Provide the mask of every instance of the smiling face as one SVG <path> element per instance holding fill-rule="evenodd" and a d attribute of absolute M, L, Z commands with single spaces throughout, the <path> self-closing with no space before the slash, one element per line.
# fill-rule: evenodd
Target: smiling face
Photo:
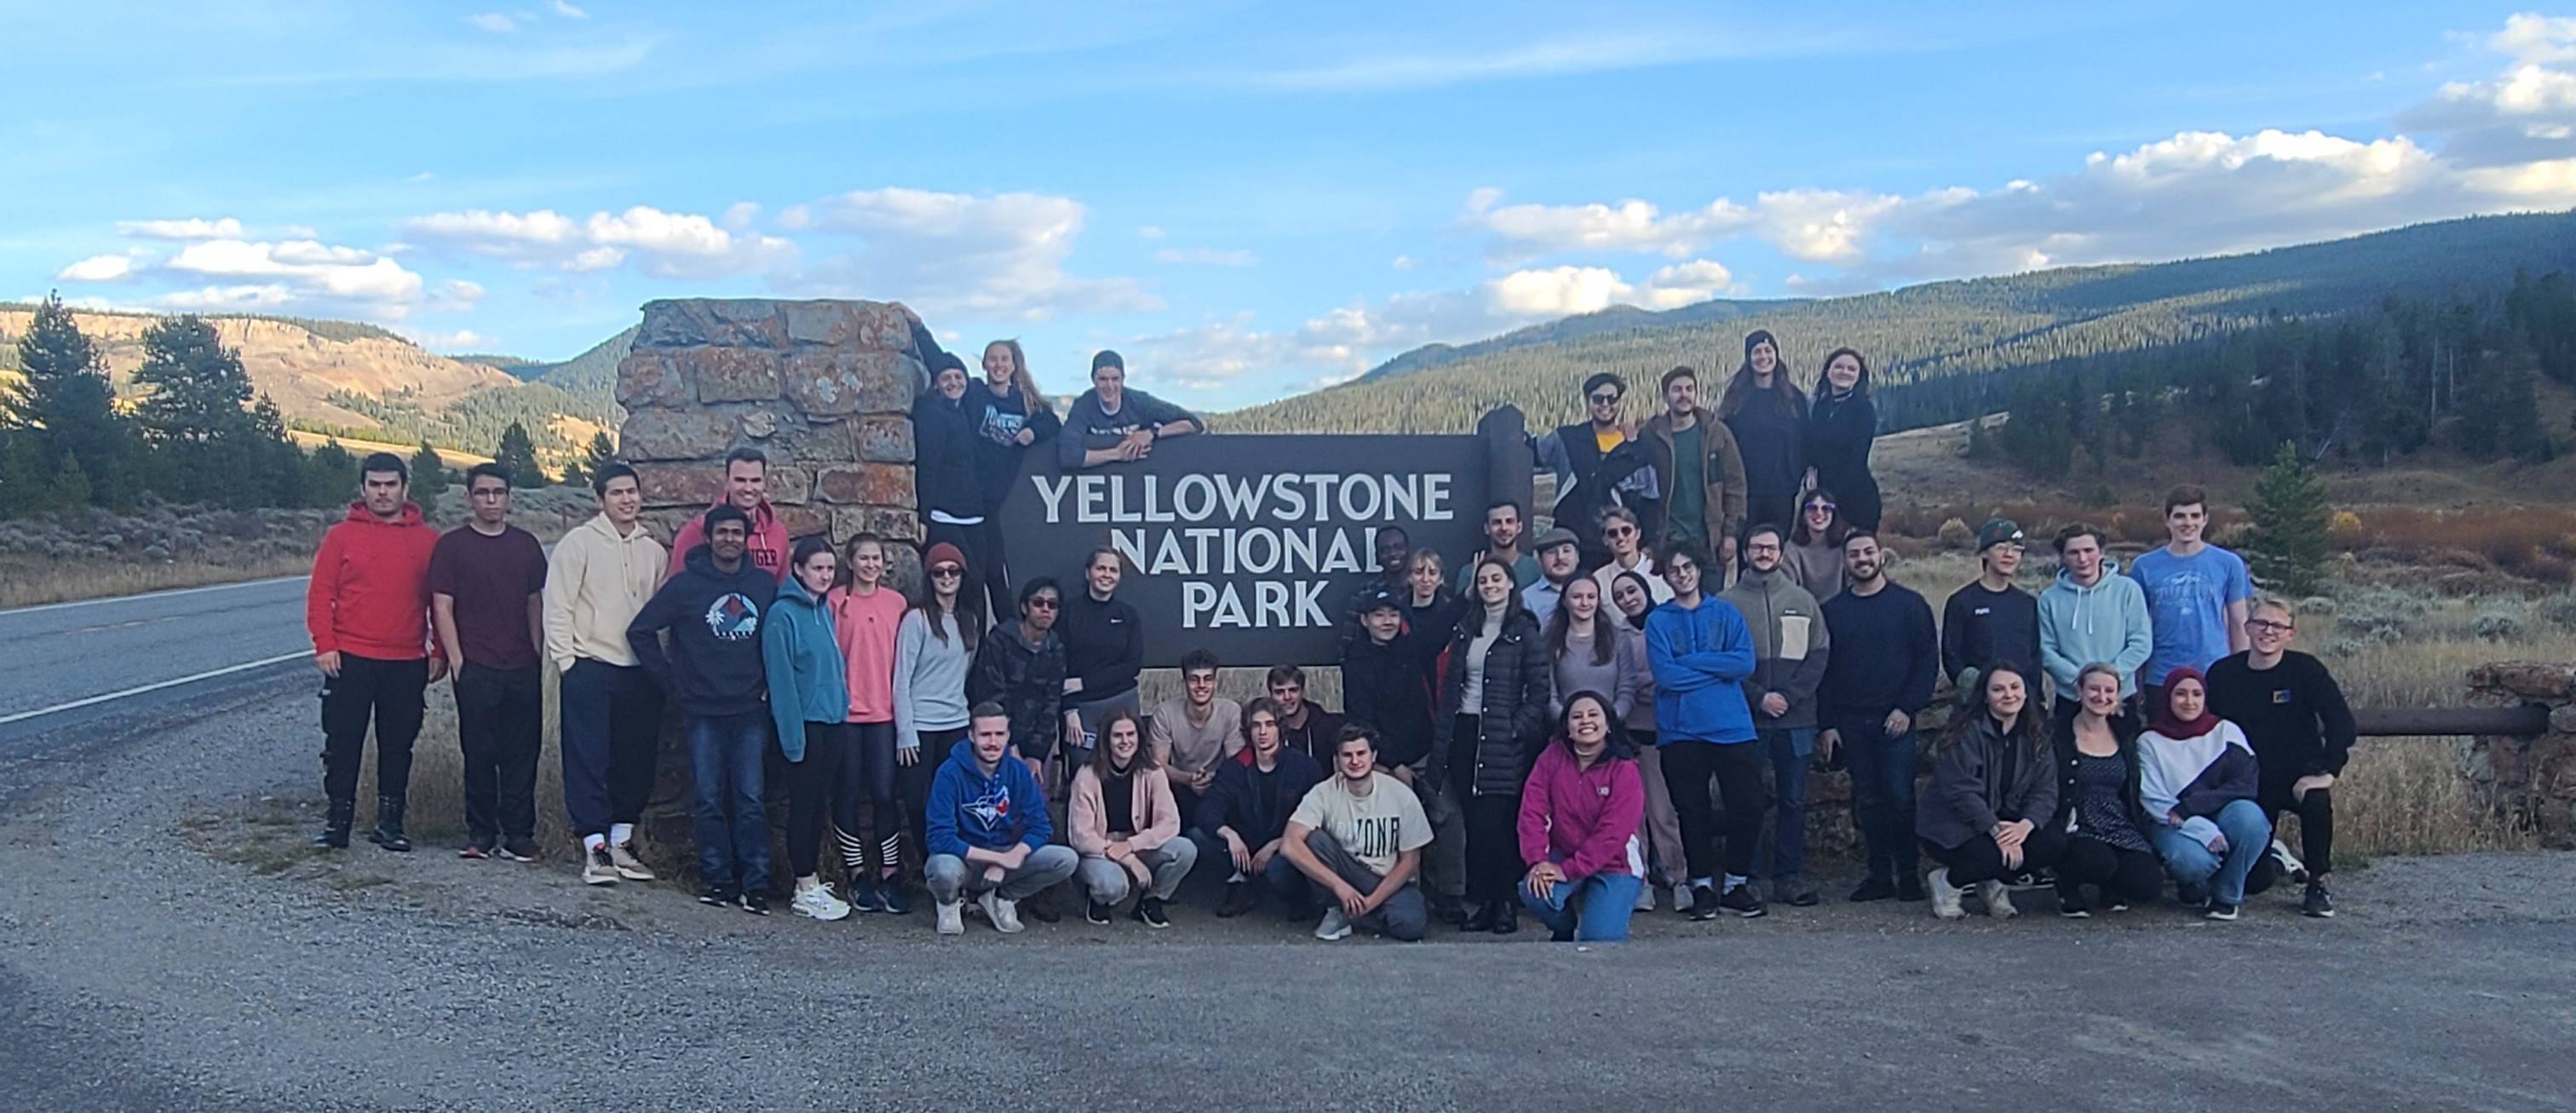
<path fill-rule="evenodd" d="M 741 560 L 747 548 L 747 533 L 742 522 L 729 519 L 718 523 L 704 531 L 712 555 L 719 563 L 728 564 Z"/>
<path fill-rule="evenodd" d="M 2175 506 L 2166 513 L 2166 522 L 2171 540 L 2178 544 L 2192 544 L 2201 541 L 2207 521 L 2205 504 L 2192 503 Z"/>
<path fill-rule="evenodd" d="M 983 354 L 981 364 L 989 386 L 997 393 L 1004 391 L 1016 381 L 1017 369 L 1009 345 L 996 341 L 988 345 Z"/>
<path fill-rule="evenodd" d="M 1094 554 L 1086 569 L 1086 579 L 1094 598 L 1106 599 L 1114 593 L 1120 584 L 1123 572 L 1122 560 L 1113 553 Z"/>
<path fill-rule="evenodd" d="M 639 518 L 643 503 L 639 485 L 633 477 L 621 476 L 609 481 L 600 497 L 603 512 L 612 523 L 622 528 L 633 524 Z"/>
<path fill-rule="evenodd" d="M 1485 606 L 1492 607 L 1502 605 L 1513 591 L 1513 580 L 1507 569 L 1497 564 L 1484 564 L 1479 566 L 1474 583 L 1478 598 Z"/>
<path fill-rule="evenodd" d="M 1844 391 L 1852 390 L 1857 384 L 1861 375 L 1861 365 L 1856 357 L 1846 353 L 1835 356 L 1825 369 L 1825 376 L 1834 389 Z"/>
<path fill-rule="evenodd" d="M 2287 608 L 2269 603 L 2255 605 L 2246 625 L 2247 633 L 2255 651 L 2267 657 L 2275 657 L 2287 651 L 2295 638 L 2295 617 Z"/>
<path fill-rule="evenodd" d="M 1104 366 L 1095 369 L 1090 376 L 1102 406 L 1106 409 L 1115 409 L 1123 402 L 1123 391 L 1124 373 L 1123 368 L 1115 366 Z"/>
<path fill-rule="evenodd" d="M 1577 697 L 1565 710 L 1567 735 L 1578 750 L 1589 751 L 1605 745 L 1609 732 L 1609 714 L 1598 699 L 1587 695 Z"/>
<path fill-rule="evenodd" d="M 1107 743 L 1113 764 L 1120 768 L 1125 768 L 1135 759 L 1140 743 L 1136 722 L 1132 719 L 1122 718 L 1110 725 Z"/>
<path fill-rule="evenodd" d="M 1373 540 L 1373 545 L 1376 567 L 1382 571 L 1403 568 L 1410 550 L 1409 539 L 1402 531 L 1394 529 L 1384 529 L 1377 532 Z"/>
<path fill-rule="evenodd" d="M 1605 520 L 1602 526 L 1604 544 L 1614 556 L 1624 559 L 1637 555 L 1641 541 L 1641 531 L 1636 523 L 1622 518 L 1613 517 Z"/>
<path fill-rule="evenodd" d="M 1700 587 L 1701 571 L 1698 562 L 1689 556 L 1679 553 L 1671 553 L 1665 557 L 1664 576 L 1667 584 L 1676 595 L 1686 596 L 1696 593 Z"/>
<path fill-rule="evenodd" d="M 1865 583 L 1875 580 L 1883 568 L 1883 553 L 1875 537 L 1856 536 L 1847 543 L 1844 549 L 1847 576 L 1857 583 Z"/>
<path fill-rule="evenodd" d="M 1982 555 L 1984 567 L 1999 577 L 2008 580 L 2017 574 L 2024 550 L 2022 543 L 2015 541 L 2005 541 L 1987 548 Z"/>
<path fill-rule="evenodd" d="M 1588 413 L 1593 422 L 1600 425 L 1617 424 L 1622 396 L 1620 389 L 1605 383 L 1589 392 L 1586 398 Z"/>
<path fill-rule="evenodd" d="M 1401 633 L 1403 621 L 1402 611 L 1389 607 L 1380 607 L 1369 611 L 1362 617 L 1362 626 L 1374 642 L 1382 644 L 1390 642 Z"/>
<path fill-rule="evenodd" d="M 855 542 L 850 549 L 850 571 L 854 583 L 869 586 L 877 585 L 882 579 L 885 566 L 885 554 L 881 544 L 873 540 Z M 955 564 L 943 562 L 944 567 L 956 568 Z"/>
<path fill-rule="evenodd" d="M 813 553 L 795 567 L 794 573 L 800 585 L 818 598 L 831 588 L 837 572 L 837 559 L 831 551 L 824 549 Z"/>
<path fill-rule="evenodd" d="M 1810 539 L 1823 538 L 1832 527 L 1836 509 L 1832 501 L 1819 497 L 1811 497 L 1803 505 L 1802 512 Z"/>
<path fill-rule="evenodd" d="M 940 371 L 935 379 L 934 384 L 940 396 L 947 400 L 954 401 L 962 397 L 966 388 L 968 376 L 962 368 L 950 367 Z"/>
<path fill-rule="evenodd" d="M 1508 549 L 1517 545 L 1522 531 L 1522 523 L 1518 510 L 1510 505 L 1492 507 L 1487 512 L 1484 524 L 1485 536 L 1494 549 Z"/>
<path fill-rule="evenodd" d="M 1651 605 L 1651 594 L 1633 580 L 1623 577 L 1614 581 L 1612 592 L 1612 601 L 1621 614 L 1639 621 Z"/>
<path fill-rule="evenodd" d="M 1279 708 L 1280 716 L 1284 719 L 1295 719 L 1302 709 L 1303 684 L 1295 679 L 1283 679 L 1268 686 L 1268 693 Z"/>
<path fill-rule="evenodd" d="M 2084 676 L 2081 686 L 2081 701 L 2083 710 L 2107 719 L 2118 713 L 2120 706 L 2120 682 L 2116 676 L 2105 672 L 2092 672 Z"/>
<path fill-rule="evenodd" d="M 1560 605 L 1565 608 L 1572 622 L 1588 626 L 1598 613 L 1601 601 L 1598 583 L 1588 578 L 1580 578 L 1568 583 L 1564 589 Z"/>
<path fill-rule="evenodd" d="M 1212 702 L 1217 688 L 1217 670 L 1210 668 L 1196 668 L 1185 673 L 1184 682 L 1186 695 L 1192 705 L 1204 707 Z"/>
<path fill-rule="evenodd" d="M 1335 752 L 1336 771 L 1349 782 L 1365 782 L 1373 775 L 1374 763 L 1374 744 L 1365 735 L 1342 741 L 1337 745 Z"/>
<path fill-rule="evenodd" d="M 2199 680 L 2187 677 L 2172 685 L 2167 696 L 2175 720 L 2186 722 L 2196 720 L 2205 712 L 2207 704 L 2206 691 Z"/>
<path fill-rule="evenodd" d="M 1745 563 L 1754 571 L 1768 573 L 1776 570 L 1781 566 L 1783 551 L 1780 535 L 1774 531 L 1766 529 L 1757 531 L 1747 536 L 1744 545 Z"/>
<path fill-rule="evenodd" d="M 1748 354 L 1748 363 L 1757 376 L 1767 379 L 1778 368 L 1778 352 L 1771 342 L 1763 341 L 1755 344 Z"/>
<path fill-rule="evenodd" d="M 1999 668 L 1991 671 L 1984 682 L 1987 705 L 1990 712 L 1998 718 L 2007 718 L 2018 715 L 2027 703 L 2026 683 L 2022 676 L 2008 669 Z"/>
<path fill-rule="evenodd" d="M 766 465 L 760 461 L 736 460 L 727 464 L 726 490 L 728 501 L 735 507 L 748 513 L 755 511 L 765 499 Z"/>

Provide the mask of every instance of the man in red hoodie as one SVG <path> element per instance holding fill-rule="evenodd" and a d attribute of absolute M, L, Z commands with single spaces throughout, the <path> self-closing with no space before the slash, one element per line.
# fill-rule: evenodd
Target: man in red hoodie
<path fill-rule="evenodd" d="M 727 454 L 725 484 L 710 506 L 730 504 L 750 518 L 751 527 L 746 558 L 783 584 L 789 573 L 791 541 L 785 527 L 766 498 L 767 457 L 761 450 L 743 446 Z M 680 527 L 670 550 L 669 576 L 678 576 L 685 568 L 688 553 L 705 544 L 701 514 Z"/>
<path fill-rule="evenodd" d="M 362 461 L 361 498 L 350 505 L 346 519 L 325 533 L 309 580 L 306 622 L 323 680 L 322 713 L 325 743 L 323 759 L 328 818 L 316 844 L 345 849 L 353 822 L 358 777 L 371 717 L 378 740 L 376 825 L 369 839 L 392 852 L 412 849 L 402 827 L 413 745 L 423 722 L 426 685 L 444 677 L 447 664 L 430 638 L 429 564 L 438 536 L 408 497 L 408 468 L 399 456 L 379 451 Z"/>

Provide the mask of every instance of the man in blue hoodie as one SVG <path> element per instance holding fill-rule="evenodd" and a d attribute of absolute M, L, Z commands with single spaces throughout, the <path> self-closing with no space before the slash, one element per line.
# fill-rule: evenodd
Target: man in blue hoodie
<path fill-rule="evenodd" d="M 2058 530 L 2053 542 L 2062 566 L 2053 584 L 2043 592 L 2038 602 L 2041 663 L 2055 690 L 2054 723 L 2060 737 L 2080 708 L 2077 679 L 2086 664 L 2110 664 L 2120 677 L 2122 701 L 2135 701 L 2138 673 L 2152 655 L 2152 625 L 2143 589 L 2136 580 L 2119 574 L 2118 564 L 2105 556 L 2102 531 L 2093 526 L 2076 522 Z"/>
<path fill-rule="evenodd" d="M 682 571 L 664 584 L 628 626 L 627 637 L 636 659 L 681 706 L 695 789 L 693 832 L 702 884 L 701 902 L 712 905 L 735 903 L 755 915 L 768 913 L 770 835 L 764 805 L 764 757 L 772 733 L 765 705 L 766 681 L 759 628 L 777 590 L 777 579 L 746 558 L 752 522 L 742 510 L 728 503 L 710 509 L 701 520 L 706 543 L 687 554 Z M 661 634 L 670 630 L 670 652 L 665 655 Z"/>
<path fill-rule="evenodd" d="M 1693 877 L 1691 918 L 1711 920 L 1724 910 L 1751 919 L 1767 911 L 1749 881 L 1764 808 L 1762 781 L 1764 754 L 1741 684 L 1757 667 L 1753 638 L 1741 613 L 1730 603 L 1702 591 L 1702 569 L 1709 555 L 1697 542 L 1683 542 L 1665 554 L 1664 575 L 1675 596 L 1647 614 L 1644 633 L 1650 667 L 1656 683 L 1657 744 L 1667 786 L 1678 814 L 1687 861 L 1703 870 L 1718 860 L 1709 786 L 1713 777 L 1725 801 L 1724 895 L 1714 889 L 1715 876 Z"/>
<path fill-rule="evenodd" d="M 1002 705 L 987 701 L 970 709 L 970 736 L 953 748 L 933 779 L 928 803 L 926 885 L 935 902 L 938 934 L 955 935 L 962 933 L 962 899 L 971 891 L 988 921 L 1001 933 L 1019 933 L 1018 902 L 1070 878 L 1079 861 L 1072 847 L 1051 845 L 1052 825 L 1040 784 L 1024 762 L 1009 759 L 1012 716 Z"/>

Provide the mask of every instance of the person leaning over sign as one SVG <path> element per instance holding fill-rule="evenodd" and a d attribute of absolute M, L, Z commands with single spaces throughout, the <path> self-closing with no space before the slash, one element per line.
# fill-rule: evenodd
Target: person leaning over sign
<path fill-rule="evenodd" d="M 1515 829 L 1522 783 L 1545 733 L 1553 673 L 1539 626 L 1513 590 L 1509 564 L 1487 556 L 1474 567 L 1476 609 L 1470 611 L 1452 638 L 1450 670 L 1434 725 L 1433 752 L 1465 806 L 1468 896 L 1479 905 L 1465 929 L 1506 934 L 1517 931 L 1516 887 L 1523 872 Z"/>
<path fill-rule="evenodd" d="M 1144 392 L 1124 389 L 1124 359 L 1115 351 L 1103 350 L 1094 357 L 1091 373 L 1093 387 L 1073 402 L 1058 449 L 1058 462 L 1065 469 L 1087 468 L 1111 462 L 1144 459 L 1158 440 L 1207 431 L 1204 419 Z"/>
<path fill-rule="evenodd" d="M 974 423 L 979 418 L 967 408 L 968 376 L 960 358 L 944 351 L 931 358 L 932 389 L 917 397 L 911 414 L 915 440 L 914 483 L 927 543 L 951 543 L 963 553 L 968 569 L 988 569 L 999 531 L 992 517 L 994 506 L 987 501 L 987 488 L 979 474 L 978 437 Z M 979 596 L 986 594 L 978 583 L 968 587 Z"/>

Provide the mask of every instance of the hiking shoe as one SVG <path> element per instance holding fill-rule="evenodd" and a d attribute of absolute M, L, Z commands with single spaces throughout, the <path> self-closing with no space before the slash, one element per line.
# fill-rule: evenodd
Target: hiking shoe
<path fill-rule="evenodd" d="M 624 879 L 638 881 L 656 881 L 656 875 L 633 854 L 630 843 L 609 843 L 606 849 L 615 871 Z"/>
<path fill-rule="evenodd" d="M 818 883 L 808 887 L 799 887 L 791 901 L 791 912 L 821 921 L 830 922 L 846 918 L 853 910 L 853 906 L 839 899 L 826 884 Z"/>
<path fill-rule="evenodd" d="M 2282 877 L 2292 883 L 2305 883 L 2310 879 L 2308 870 L 2281 840 L 2273 839 L 2268 849 L 2268 854 L 2276 864 Z"/>
<path fill-rule="evenodd" d="M 1854 903 L 1869 902 L 1891 899 L 1897 896 L 1897 887 L 1891 879 L 1872 876 L 1867 878 L 1848 895 L 1847 900 Z"/>
<path fill-rule="evenodd" d="M 1336 941 L 1346 938 L 1352 934 L 1352 927 L 1341 908 L 1337 906 L 1327 910 L 1314 932 L 1315 938 L 1325 941 Z"/>
<path fill-rule="evenodd" d="M 505 841 L 494 853 L 497 858 L 520 863 L 532 863 L 538 861 L 540 854 L 539 847 L 533 839 L 523 838 L 513 838 Z"/>
<path fill-rule="evenodd" d="M 1221 918 L 1232 918 L 1253 911 L 1258 903 L 1258 895 L 1254 890 L 1254 886 L 1248 882 L 1232 882 L 1227 885 L 1225 894 L 1215 915 Z"/>
<path fill-rule="evenodd" d="M 2334 918 L 2335 912 L 2332 898 L 2323 883 L 2315 880 L 2310 880 L 2306 885 L 2302 906 L 2302 914 L 2314 918 Z"/>
<path fill-rule="evenodd" d="M 1165 913 L 1164 902 L 1157 898 L 1147 896 L 1140 899 L 1131 913 L 1132 918 L 1154 929 L 1163 929 L 1171 926 Z"/>
<path fill-rule="evenodd" d="M 719 884 L 706 886 L 698 896 L 699 903 L 711 906 L 724 906 L 733 903 L 736 895 L 731 887 Z"/>
<path fill-rule="evenodd" d="M 1686 907 L 1687 916 L 1693 921 L 1707 921 L 1716 919 L 1722 910 L 1722 901 L 1709 885 L 1695 885 L 1690 888 L 1691 902 Z"/>
<path fill-rule="evenodd" d="M 1017 902 L 1000 898 L 995 892 L 988 890 L 977 898 L 979 906 L 987 919 L 997 931 L 1006 934 L 1017 934 L 1025 928 L 1018 916 Z"/>
<path fill-rule="evenodd" d="M 1926 893 L 1921 880 L 1910 871 L 1899 875 L 1896 881 L 1896 899 L 1900 902 L 1920 902 L 1926 900 Z"/>
<path fill-rule="evenodd" d="M 912 908 L 901 881 L 894 877 L 885 877 L 875 889 L 882 911 L 891 915 L 908 915 Z"/>
<path fill-rule="evenodd" d="M 1776 902 L 1795 907 L 1814 907 L 1821 901 L 1815 888 L 1796 878 L 1782 881 L 1775 881 L 1772 886 L 1773 898 Z"/>
<path fill-rule="evenodd" d="M 1767 909 L 1750 880 L 1725 893 L 1718 901 L 1717 908 L 1744 918 L 1755 918 L 1766 915 Z"/>
<path fill-rule="evenodd" d="M 1086 923 L 1103 927 L 1112 923 L 1112 910 L 1110 906 L 1095 900 L 1087 902 L 1085 917 Z"/>
<path fill-rule="evenodd" d="M 604 847 L 590 849 L 585 855 L 581 878 L 584 883 L 590 885 L 610 885 L 618 882 L 621 874 L 614 866 L 610 852 Z"/>
<path fill-rule="evenodd" d="M 2204 915 L 2206 919 L 2224 922 L 2231 922 L 2239 919 L 2239 905 L 2211 900 Z"/>
<path fill-rule="evenodd" d="M 2018 911 L 2009 898 L 2009 887 L 2002 881 L 1991 880 L 1977 883 L 1977 890 L 1989 916 L 1998 919 L 2009 919 L 2018 915 Z"/>
<path fill-rule="evenodd" d="M 962 902 L 935 902 L 936 933 L 945 936 L 955 936 L 963 933 Z"/>
<path fill-rule="evenodd" d="M 2060 890 L 2059 895 L 2059 914 L 2065 919 L 2083 919 L 2090 918 L 2091 912 L 2080 891 L 2068 890 Z"/>
<path fill-rule="evenodd" d="M 1947 867 L 1933 870 L 1928 879 L 1933 910 L 1936 917 L 1947 920 L 1963 919 L 1965 913 L 1962 903 L 1963 890 L 1950 884 Z"/>
<path fill-rule="evenodd" d="M 771 910 L 770 902 L 766 894 L 753 890 L 745 890 L 739 895 L 738 904 L 743 911 L 756 915 L 765 916 L 769 915 Z"/>
<path fill-rule="evenodd" d="M 459 858 L 470 860 L 484 860 L 491 857 L 491 844 L 486 840 L 470 840 L 459 852 Z"/>

